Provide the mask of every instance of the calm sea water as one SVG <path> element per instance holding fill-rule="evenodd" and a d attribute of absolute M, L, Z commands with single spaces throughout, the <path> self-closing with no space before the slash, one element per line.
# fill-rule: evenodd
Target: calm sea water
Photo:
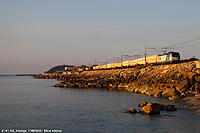
<path fill-rule="evenodd" d="M 58 88 L 50 87 L 54 84 L 60 82 L 55 80 L 35 79 L 28 77 L 4 76 L 0 76 L 0 132 L 2 131 L 14 129 L 15 130 L 25 130 L 27 131 L 31 129 L 35 130 L 44 131 L 44 129 L 51 130 L 62 130 L 63 133 L 77 132 L 120 132 L 173 132 L 200 132 L 200 116 L 194 112 L 180 109 L 174 112 L 170 112 L 162 111 L 160 114 L 151 116 L 147 115 L 141 115 L 140 113 L 134 114 L 129 114 L 125 113 L 129 108 L 134 107 L 138 110 L 141 109 L 136 105 L 145 100 L 149 102 L 157 102 L 165 104 L 175 104 L 165 99 L 149 97 L 143 95 L 130 92 L 124 92 L 101 89 L 80 89 Z"/>

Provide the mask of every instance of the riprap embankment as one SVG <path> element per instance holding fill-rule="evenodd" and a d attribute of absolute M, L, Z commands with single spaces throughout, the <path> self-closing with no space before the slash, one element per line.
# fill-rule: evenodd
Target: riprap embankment
<path fill-rule="evenodd" d="M 68 87 L 83 88 L 89 88 L 87 87 L 96 88 L 122 89 L 133 92 L 140 93 L 156 97 L 169 98 L 170 100 L 181 99 L 189 100 L 191 103 L 189 107 L 192 108 L 199 107 L 200 103 L 200 61 L 194 61 L 188 62 L 175 64 L 159 65 L 151 66 L 153 65 L 140 66 L 133 68 L 115 69 L 107 70 L 85 71 L 79 74 L 74 75 L 70 75 L 59 77 L 57 78 L 63 81 L 58 84 L 54 85 L 54 87 L 63 87 L 70 88 Z"/>

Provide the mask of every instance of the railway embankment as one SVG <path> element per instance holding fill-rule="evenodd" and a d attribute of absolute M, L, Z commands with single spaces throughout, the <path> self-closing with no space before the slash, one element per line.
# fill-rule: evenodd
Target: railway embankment
<path fill-rule="evenodd" d="M 63 81 L 53 86 L 56 87 L 63 87 L 70 88 L 68 87 L 83 88 L 89 88 L 87 87 L 96 88 L 122 89 L 129 91 L 137 93 L 141 93 L 147 95 L 157 97 L 167 98 L 172 100 L 182 99 L 188 102 L 186 107 L 190 109 L 198 110 L 200 113 L 200 61 L 194 61 L 190 62 L 172 64 L 160 65 L 154 66 L 150 65 L 144 66 L 140 66 L 133 68 L 115 69 L 107 70 L 85 71 L 79 74 L 74 75 L 70 75 L 62 77 L 58 77 L 58 79 Z"/>

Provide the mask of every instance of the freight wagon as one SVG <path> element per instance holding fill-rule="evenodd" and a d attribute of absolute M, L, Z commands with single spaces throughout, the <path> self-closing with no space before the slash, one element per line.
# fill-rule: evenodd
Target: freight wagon
<path fill-rule="evenodd" d="M 180 56 L 179 52 L 168 52 L 170 53 L 166 53 L 161 55 L 157 54 L 157 55 L 148 56 L 147 55 L 146 60 L 145 62 L 145 57 L 137 59 L 124 61 L 122 62 L 113 63 L 109 64 L 94 66 L 93 67 L 94 70 L 105 69 L 117 68 L 126 67 L 133 67 L 139 65 L 152 64 L 163 63 L 176 61 L 180 60 Z"/>

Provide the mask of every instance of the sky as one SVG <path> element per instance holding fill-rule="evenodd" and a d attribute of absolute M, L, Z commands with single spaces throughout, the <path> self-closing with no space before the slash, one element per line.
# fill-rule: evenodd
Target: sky
<path fill-rule="evenodd" d="M 200 37 L 200 1 L 198 0 L 111 0 L 0 0 L 0 74 L 41 73 L 55 66 L 64 64 L 75 65 L 92 65 L 96 62 L 104 62 L 108 59 L 122 55 L 144 55 L 144 48 L 146 43 L 147 48 L 155 48 L 158 50 L 147 49 L 147 55 L 158 54 L 162 54 L 162 48 L 167 47 L 172 48 L 173 43 L 176 51 L 180 52 L 182 59 L 194 57 L 200 58 L 200 41 L 191 41 Z"/>

